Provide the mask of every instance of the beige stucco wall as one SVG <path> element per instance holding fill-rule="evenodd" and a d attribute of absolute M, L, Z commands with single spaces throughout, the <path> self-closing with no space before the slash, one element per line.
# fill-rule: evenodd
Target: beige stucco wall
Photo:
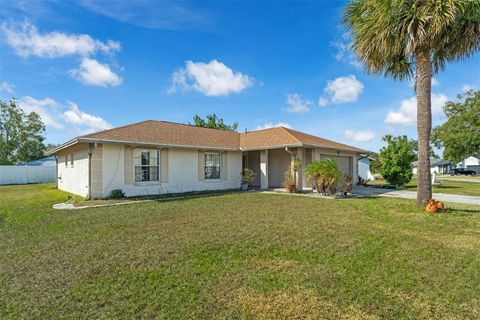
<path fill-rule="evenodd" d="M 227 175 L 226 179 L 199 181 L 198 150 L 192 149 L 169 148 L 167 153 L 168 157 L 168 182 L 148 182 L 125 184 L 124 153 L 126 148 L 122 145 L 112 144 L 103 144 L 102 157 L 102 169 L 103 181 L 102 196 L 106 198 L 113 189 L 121 189 L 125 192 L 127 196 L 146 195 L 172 193 L 177 193 L 193 191 L 215 190 L 239 188 L 240 184 L 240 175 L 242 164 L 241 152 L 227 152 Z M 165 170 L 160 167 L 160 171 Z"/>
<path fill-rule="evenodd" d="M 88 159 L 89 148 L 88 144 L 79 144 L 63 150 L 60 153 L 56 154 L 58 160 L 57 167 L 58 189 L 65 191 L 85 197 L 88 197 L 88 172 L 89 168 Z M 74 162 L 73 166 L 71 165 L 70 156 L 73 152 Z M 67 165 L 65 165 L 65 157 L 68 157 Z"/>
<path fill-rule="evenodd" d="M 284 182 L 285 174 L 289 167 L 291 163 L 291 154 L 283 149 L 272 149 L 268 150 L 269 154 L 268 159 L 268 163 L 269 167 L 268 172 L 268 181 L 269 187 L 282 187 Z"/>

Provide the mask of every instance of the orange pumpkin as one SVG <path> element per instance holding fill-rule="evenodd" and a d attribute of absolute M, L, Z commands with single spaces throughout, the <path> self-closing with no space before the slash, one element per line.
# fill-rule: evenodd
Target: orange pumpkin
<path fill-rule="evenodd" d="M 436 204 L 438 211 L 443 212 L 445 211 L 445 206 L 443 202 L 441 201 L 437 201 Z"/>
<path fill-rule="evenodd" d="M 437 212 L 437 208 L 436 203 L 434 199 L 430 199 L 427 205 L 426 210 L 427 212 L 432 213 L 433 213 Z"/>

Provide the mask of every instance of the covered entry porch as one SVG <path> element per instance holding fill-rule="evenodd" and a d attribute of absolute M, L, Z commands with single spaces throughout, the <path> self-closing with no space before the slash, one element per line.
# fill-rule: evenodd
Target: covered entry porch
<path fill-rule="evenodd" d="M 301 161 L 302 166 L 297 175 L 297 188 L 311 188 L 312 184 L 306 176 L 304 168 L 313 161 L 328 158 L 332 158 L 337 162 L 337 167 L 341 170 L 343 174 L 352 177 L 353 183 L 357 182 L 358 173 L 357 162 L 357 155 L 354 153 L 346 153 L 342 152 L 316 148 L 293 147 L 277 148 L 259 150 L 245 151 L 242 154 L 242 168 L 248 168 L 253 170 L 256 174 L 255 180 L 250 185 L 261 189 L 276 188 L 283 187 L 285 173 L 289 168 L 292 162 L 297 159 Z"/>

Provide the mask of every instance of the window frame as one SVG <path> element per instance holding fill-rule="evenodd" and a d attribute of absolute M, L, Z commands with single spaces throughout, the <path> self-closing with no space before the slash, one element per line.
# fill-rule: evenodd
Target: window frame
<path fill-rule="evenodd" d="M 132 164 L 133 168 L 132 172 L 133 176 L 133 184 L 138 185 L 151 185 L 160 184 L 161 182 L 161 164 L 160 157 L 161 155 L 160 150 L 156 149 L 136 148 L 138 149 L 133 149 L 133 159 Z M 136 178 L 136 167 L 156 167 L 157 169 L 157 180 L 147 180 L 137 181 Z M 155 165 L 136 165 L 135 161 L 136 157 L 136 153 L 140 153 L 140 164 L 141 162 L 141 154 L 144 152 L 148 152 L 150 153 L 149 157 L 151 156 L 151 152 L 156 152 L 157 154 L 157 164 Z"/>
<path fill-rule="evenodd" d="M 223 153 L 219 152 L 205 152 L 204 155 L 204 163 L 203 167 L 204 181 L 211 182 L 221 181 L 223 178 Z M 217 178 L 208 178 L 206 168 L 207 170 L 207 156 L 209 156 L 210 155 L 218 155 L 219 157 L 219 177 Z"/>

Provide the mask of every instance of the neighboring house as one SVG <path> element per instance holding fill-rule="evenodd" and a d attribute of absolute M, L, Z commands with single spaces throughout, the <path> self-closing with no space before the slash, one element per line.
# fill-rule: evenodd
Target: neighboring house
<path fill-rule="evenodd" d="M 327 158 L 334 158 L 343 173 L 352 177 L 353 182 L 357 183 L 358 171 L 358 158 L 367 151 L 286 128 L 281 127 L 242 133 L 205 128 L 162 121 L 149 120 L 133 124 L 78 137 L 49 152 L 57 158 L 57 173 L 59 189 L 90 198 L 100 198 L 107 197 L 113 189 L 122 189 L 127 196 L 144 195 L 239 188 L 241 168 L 250 168 L 257 173 L 255 180 L 252 184 L 262 189 L 282 186 L 285 173 L 293 159 L 299 159 L 306 165 L 315 160 Z M 299 175 L 298 184 L 303 187 L 310 187 L 302 170 Z"/>
<path fill-rule="evenodd" d="M 442 159 L 431 159 L 430 169 L 431 173 L 443 174 L 447 174 L 449 173 L 451 169 L 455 168 L 456 167 L 449 162 L 449 161 Z M 414 161 L 416 162 L 412 162 L 412 169 L 414 174 L 418 174 L 418 161 Z"/>
<path fill-rule="evenodd" d="M 55 157 L 45 157 L 47 158 L 43 158 L 35 160 L 29 161 L 30 162 L 20 163 L 16 164 L 16 166 L 54 166 L 56 165 L 56 161 Z"/>
<path fill-rule="evenodd" d="M 365 180 L 375 180 L 375 176 L 371 173 L 370 168 L 370 162 L 374 160 L 375 159 L 366 156 L 364 157 L 358 158 L 358 176 Z"/>
<path fill-rule="evenodd" d="M 457 164 L 457 167 L 467 168 L 468 169 L 473 170 L 478 174 L 480 174 L 480 159 L 472 156 L 465 159 L 461 162 Z"/>

